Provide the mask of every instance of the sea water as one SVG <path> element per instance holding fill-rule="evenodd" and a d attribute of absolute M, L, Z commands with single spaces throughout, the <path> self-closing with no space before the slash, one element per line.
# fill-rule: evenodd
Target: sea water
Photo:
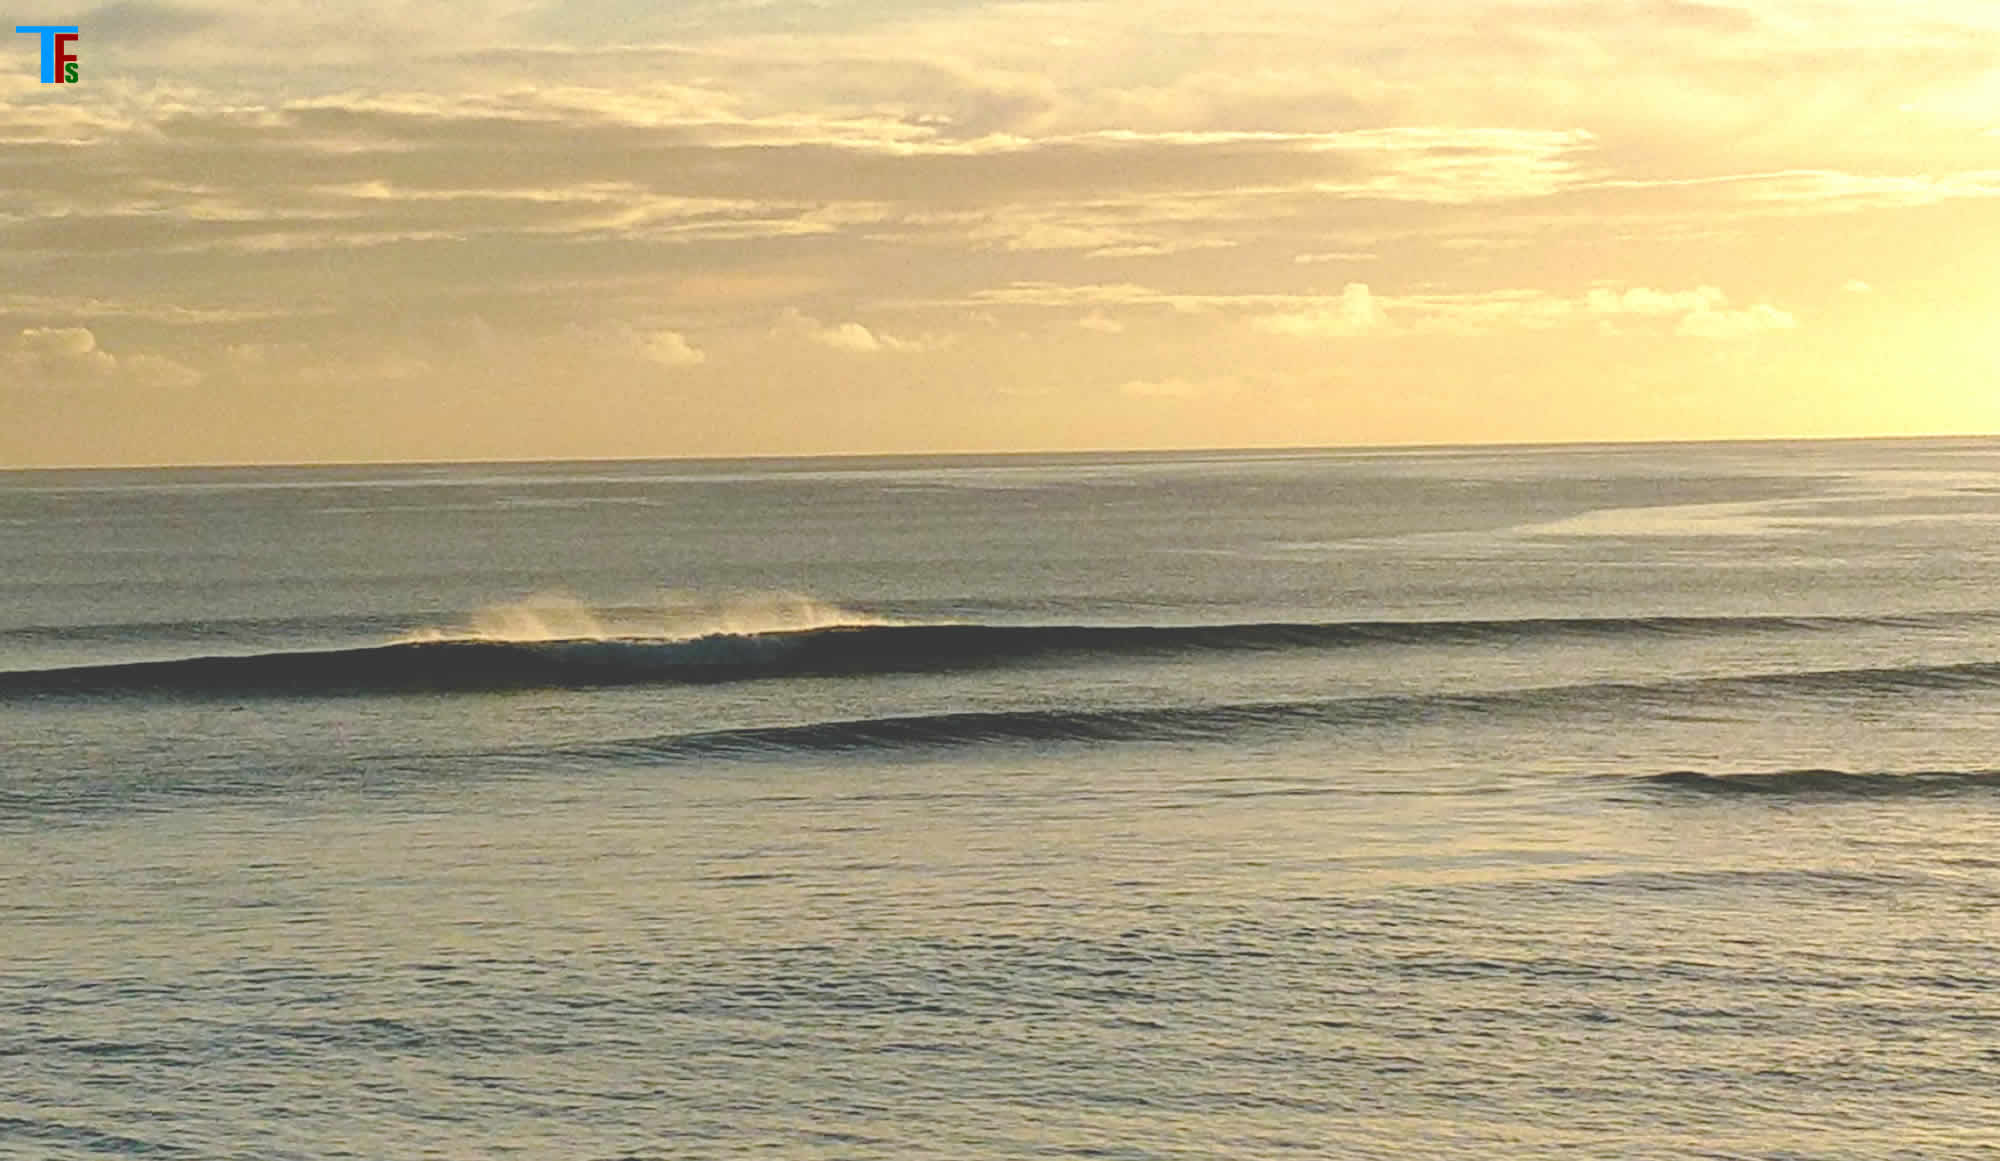
<path fill-rule="evenodd" d="M 0 474 L 0 1156 L 251 1158 L 1952 1158 L 2000 1154 L 2000 440 L 50 472 Z"/>

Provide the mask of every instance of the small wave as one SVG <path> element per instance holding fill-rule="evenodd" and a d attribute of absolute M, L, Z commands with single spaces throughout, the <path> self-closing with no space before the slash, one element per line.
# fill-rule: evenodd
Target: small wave
<path fill-rule="evenodd" d="M 1145 707 L 1132 709 L 973 711 L 837 720 L 778 726 L 751 727 L 631 739 L 563 749 L 560 757 L 672 763 L 699 758 L 781 756 L 921 749 L 942 749 L 1013 743 L 1183 742 L 1225 740 L 1249 729 L 1304 722 L 1324 722 L 1343 715 L 1354 719 L 1390 717 L 1418 698 L 1353 699 L 1344 703 L 1312 702 L 1204 707 Z"/>
<path fill-rule="evenodd" d="M 1705 680 L 1651 686 L 1601 683 L 1471 692 L 1391 694 L 1251 703 L 1100 708 L 969 711 L 833 720 L 787 725 L 747 727 L 610 741 L 518 756 L 672 762 L 690 759 L 957 748 L 1004 744 L 1133 743 L 1192 743 L 1233 741 L 1251 733 L 1314 728 L 1353 729 L 1505 716 L 1603 711 L 1625 712 L 1636 706 L 1677 705 L 1704 694 Z M 1704 775 L 1677 773 L 1659 776 L 1658 786 L 1700 790 Z M 1951 786 L 1948 778 L 1973 779 L 1987 775 L 1912 775 L 1904 787 Z M 1735 701 L 1735 687 L 1750 679 L 1730 679 L 1705 692 Z M 1757 793 L 1753 783 L 1720 790 Z M 1995 667 L 1991 682 L 2000 686 L 2000 667 Z"/>
<path fill-rule="evenodd" d="M 1706 687 L 1718 693 L 1738 688 L 1746 693 L 1783 692 L 1831 695 L 1973 690 L 2000 687 L 2000 662 L 1968 662 L 1952 664 L 1900 666 L 1793 672 L 1699 679 L 1685 684 Z"/>
<path fill-rule="evenodd" d="M 1649 787 L 1683 793 L 1718 796 L 1747 796 L 1788 798 L 1842 798 L 1863 799 L 1941 797 L 2000 789 L 2000 771 L 1955 770 L 1902 772 L 1860 772 L 1813 768 L 1763 772 L 1710 773 L 1686 770 L 1646 776 L 1639 781 Z"/>

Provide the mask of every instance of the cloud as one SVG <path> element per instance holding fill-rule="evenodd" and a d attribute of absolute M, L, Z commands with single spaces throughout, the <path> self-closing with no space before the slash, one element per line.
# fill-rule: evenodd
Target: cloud
<path fill-rule="evenodd" d="M 1715 309 L 1727 301 L 1727 295 L 1713 286 L 1702 286 L 1690 291 L 1665 292 L 1639 287 L 1621 290 L 1605 287 L 1594 288 L 1584 297 L 1587 310 L 1600 315 L 1682 315 Z"/>
<path fill-rule="evenodd" d="M 689 366 L 703 363 L 706 358 L 705 353 L 691 345 L 682 333 L 672 331 L 658 331 L 644 336 L 640 342 L 640 352 L 649 361 L 665 366 Z"/>
<path fill-rule="evenodd" d="M 189 387 L 202 379 L 198 372 L 169 358 L 146 353 L 118 356 L 102 348 L 92 330 L 84 327 L 41 327 L 24 329 L 0 346 L 0 379 L 13 386 L 52 389 L 98 386 L 131 386 L 155 388 Z"/>
<path fill-rule="evenodd" d="M 93 332 L 83 327 L 62 328 L 29 328 L 18 332 L 12 353 L 17 365 L 38 367 L 66 378 L 106 378 L 114 372 L 117 361 L 113 356 L 99 348 Z"/>
<path fill-rule="evenodd" d="M 151 45 L 178 39 L 214 25 L 219 18 L 214 11 L 146 0 L 120 0 L 85 12 L 77 22 L 90 36 L 94 46 L 99 40 L 108 45 Z"/>
<path fill-rule="evenodd" d="M 971 303 L 1031 308 L 1091 308 L 1094 316 L 1104 307 L 1167 309 L 1182 315 L 1222 314 L 1245 317 L 1256 330 L 1299 338 L 1342 338 L 1431 334 L 1490 335 L 1506 331 L 1547 331 L 1595 320 L 1609 334 L 1621 326 L 1701 338 L 1734 338 L 1765 331 L 1796 329 L 1797 321 L 1791 313 L 1764 303 L 1734 309 L 1726 292 L 1709 284 L 1676 291 L 1603 284 L 1573 298 L 1533 288 L 1378 296 L 1367 283 L 1348 283 L 1339 295 L 1235 294 L 1178 294 L 1134 284 L 1080 284 L 1021 283 L 975 292 Z"/>
<path fill-rule="evenodd" d="M 1739 310 L 1713 308 L 1694 311 L 1682 317 L 1676 329 L 1679 334 L 1712 339 L 1735 339 L 1764 332 L 1796 329 L 1796 319 L 1789 313 L 1766 304 L 1759 304 Z"/>
<path fill-rule="evenodd" d="M 976 303 L 1002 305 L 1057 307 L 1109 305 L 1165 305 L 1183 309 L 1197 309 L 1209 303 L 1212 296 L 1175 295 L 1139 284 L 1125 283 L 1066 284 L 1036 281 L 1024 281 L 997 288 L 988 288 L 974 292 L 971 299 Z"/>
<path fill-rule="evenodd" d="M 129 382 L 136 386 L 156 388 L 182 388 L 194 386 L 203 380 L 201 373 L 170 358 L 142 353 L 122 357 L 120 361 L 121 374 Z"/>
<path fill-rule="evenodd" d="M 1746 200 L 1758 202 L 1801 202 L 1823 210 L 1837 210 L 1926 205 L 1950 200 L 2000 198 L 2000 169 L 1976 169 L 1940 174 L 1900 175 L 1860 174 L 1831 170 L 1812 170 L 1745 177 L 1739 181 Z"/>
<path fill-rule="evenodd" d="M 725 0 L 584 7 L 450 0 L 425 8 L 363 0 L 339 8 L 242 0 L 84 0 L 86 85 L 45 92 L 27 67 L 0 71 L 0 247 L 17 289 L 0 295 L 0 385 L 192 382 L 198 366 L 247 398 L 320 397 L 340 376 L 381 378 L 433 401 L 577 356 L 605 383 L 713 377 L 757 415 L 787 416 L 780 379 L 719 362 L 762 341 L 778 357 L 844 365 L 939 405 L 902 410 L 941 425 L 971 384 L 1054 380 L 1109 406 L 1122 380 L 1167 397 L 1186 384 L 1325 362 L 1318 341 L 1385 358 L 1415 385 L 1535 352 L 1621 341 L 1665 378 L 1710 342 L 1800 330 L 1796 364 L 1845 368 L 1837 329 L 1785 308 L 1838 292 L 1844 269 L 1896 287 L 1928 285 L 1934 314 L 1979 310 L 2000 193 L 1992 115 L 2000 72 L 2000 5 L 1959 0 L 1935 9 L 1794 0 L 1477 0 L 1436 10 L 1392 0 L 1247 0 L 1224 7 L 1177 0 L 870 0 L 857 4 Z M 1587 359 L 1517 358 L 1525 381 L 1589 377 Z M 778 448 L 845 439 L 832 425 L 741 438 Z M 498 345 L 453 344 L 451 326 L 473 316 L 491 321 Z M 1066 345 L 1118 360 L 1116 370 L 1065 362 Z M 142 438 L 194 447 L 194 438 L 161 428 Z M 1019 429 L 1020 446 L 1071 438 Z M 367 363 L 377 343 L 411 358 Z M 1919 308 L 1881 293 L 1875 312 Z M 968 357 L 942 368 L 952 335 Z"/>
<path fill-rule="evenodd" d="M 1160 257 L 1198 250 L 1229 248 L 1237 243 L 1226 239 L 1210 238 L 1132 244 L 1102 247 L 1087 252 L 1086 256 L 1093 259 L 1104 259 L 1150 257 Z"/>
<path fill-rule="evenodd" d="M 0 138 L 66 148 L 22 151 L 8 165 L 9 186 L 36 213 L 6 230 L 10 248 L 61 253 L 225 250 L 246 253 L 464 240 L 471 237 L 640 238 L 677 244 L 836 234 L 862 216 L 953 241 L 1022 252 L 1078 250 L 1102 257 L 1157 256 L 1235 244 L 1189 196 L 1290 193 L 1311 198 L 1361 198 L 1443 205 L 1541 194 L 1576 180 L 1571 160 L 1589 141 L 1577 132 L 1416 127 L 1306 133 L 1107 130 L 1035 137 L 996 133 L 967 139 L 901 117 L 807 110 L 753 115 L 670 88 L 657 102 L 573 86 L 540 86 L 503 93 L 328 95 L 263 106 L 152 97 L 114 115 L 45 105 L 0 108 Z M 1250 211 L 1226 216 L 1241 225 L 1258 222 Z"/>
<path fill-rule="evenodd" d="M 1180 197 L 1144 197 L 1026 206 L 1008 206 L 986 211 L 948 215 L 904 215 L 905 224 L 931 227 L 944 244 L 970 242 L 982 248 L 1018 252 L 1077 251 L 1091 258 L 1153 257 L 1237 245 L 1236 239 L 1220 236 L 1219 228 L 1230 224 L 1227 215 L 1217 215 L 1212 207 L 1192 207 Z M 954 235 L 949 227 L 958 222 L 968 223 L 962 235 Z"/>
<path fill-rule="evenodd" d="M 568 332 L 569 340 L 597 353 L 663 367 L 680 368 L 703 364 L 707 358 L 706 353 L 692 345 L 683 333 L 674 330 L 637 327 L 627 323 L 600 323 L 588 325 L 573 325 Z"/>
<path fill-rule="evenodd" d="M 1385 331 L 1389 325 L 1388 317 L 1366 283 L 1348 283 L 1335 304 L 1303 311 L 1278 313 L 1254 319 L 1254 326 L 1272 333 L 1305 338 L 1334 337 L 1352 337 Z"/>
<path fill-rule="evenodd" d="M 835 349 L 859 352 L 873 352 L 889 349 L 881 339 L 863 325 L 855 322 L 848 322 L 811 329 L 809 333 L 814 340 Z"/>
<path fill-rule="evenodd" d="M 1713 286 L 1701 286 L 1689 291 L 1667 292 L 1640 287 L 1621 290 L 1605 287 L 1594 288 L 1584 297 L 1587 310 L 1599 316 L 1629 315 L 1677 319 L 1674 331 L 1679 335 L 1712 339 L 1734 339 L 1762 332 L 1795 329 L 1796 317 L 1769 304 L 1757 304 L 1741 309 L 1730 309 L 1726 293 Z"/>
<path fill-rule="evenodd" d="M 966 236 L 973 241 L 1013 251 L 1098 250 L 1126 244 L 1136 244 L 1145 237 L 1125 227 L 1109 226 L 1081 220 L 1052 220 L 1052 215 L 1043 214 L 1024 220 L 995 219 L 983 222 L 969 231 Z"/>
<path fill-rule="evenodd" d="M 775 333 L 799 335 L 819 344 L 836 350 L 866 354 L 889 352 L 912 353 L 938 349 L 948 344 L 948 339 L 927 335 L 916 338 L 904 338 L 873 330 L 858 322 L 824 323 L 793 308 L 788 308 L 780 319 Z"/>
<path fill-rule="evenodd" d="M 54 296 L 29 293 L 0 293 L 0 316 L 57 317 L 68 319 L 110 318 L 141 320 L 173 326 L 195 326 L 236 324 L 316 313 L 313 309 L 304 307 L 230 308 L 192 306 L 171 302 L 149 301 L 136 295 L 130 298 L 112 299 L 84 295 Z"/>

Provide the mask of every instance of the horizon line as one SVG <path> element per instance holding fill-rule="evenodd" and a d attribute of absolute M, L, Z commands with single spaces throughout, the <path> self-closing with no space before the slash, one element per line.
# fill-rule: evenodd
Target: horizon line
<path fill-rule="evenodd" d="M 1787 443 L 1838 443 L 2000 439 L 2000 431 L 1835 435 L 1776 435 L 1646 439 L 1575 439 L 1474 442 L 1390 442 L 1366 444 L 1257 444 L 1218 446 L 1156 446 L 966 450 L 794 452 L 761 452 L 715 455 L 640 455 L 403 459 L 258 460 L 0 465 L 0 474 L 87 471 L 135 471 L 490 466 L 672 462 L 689 463 L 828 460 L 1053 457 L 1071 456 L 1278 453 L 1340 453 L 1624 447 L 1649 447 Z"/>

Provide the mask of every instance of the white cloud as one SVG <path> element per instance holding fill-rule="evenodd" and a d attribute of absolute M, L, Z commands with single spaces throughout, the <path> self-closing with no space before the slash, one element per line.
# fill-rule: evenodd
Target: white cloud
<path fill-rule="evenodd" d="M 202 373 L 168 358 L 147 354 L 137 354 L 121 358 L 121 372 L 127 380 L 137 386 L 160 388 L 182 388 L 194 386 L 203 380 Z"/>
<path fill-rule="evenodd" d="M 972 297 L 975 302 L 1002 305 L 1038 306 L 1171 304 L 1177 301 L 1176 297 L 1143 285 L 1128 283 L 1075 285 L 1049 282 L 1031 281 L 1012 283 L 1005 287 L 976 291 Z"/>
<path fill-rule="evenodd" d="M 698 365 L 706 361 L 706 353 L 691 344 L 682 332 L 635 326 L 629 323 L 615 322 L 571 326 L 567 332 L 570 341 L 603 355 L 665 367 L 677 368 Z"/>
<path fill-rule="evenodd" d="M 1763 332 L 1796 329 L 1796 319 L 1789 313 L 1766 304 L 1758 304 L 1742 310 L 1707 309 L 1691 312 L 1682 318 L 1676 329 L 1679 334 L 1704 338 L 1725 339 L 1738 338 Z"/>
<path fill-rule="evenodd" d="M 1622 290 L 1606 287 L 1593 288 L 1584 298 L 1586 309 L 1597 315 L 1615 315 L 1624 314 L 1654 316 L 1687 314 L 1716 309 L 1728 300 L 1720 289 L 1710 286 L 1703 286 L 1689 291 L 1665 292 L 1642 287 L 1634 287 Z"/>
<path fill-rule="evenodd" d="M 1832 210 L 1925 205 L 1957 199 L 1984 199 L 2000 197 L 2000 170 L 1982 169 L 1934 175 L 1871 175 L 1829 170 L 1804 170 L 1740 178 L 1746 200 L 1765 202 L 1800 202 Z"/>
<path fill-rule="evenodd" d="M 669 330 L 661 330 L 642 336 L 639 343 L 640 352 L 649 361 L 666 366 L 689 366 L 703 363 L 706 359 L 705 353 L 691 345 L 683 334 Z"/>
<path fill-rule="evenodd" d="M 94 333 L 86 327 L 41 327 L 24 329 L 0 347 L 0 385 L 40 388 L 66 388 L 100 385 L 122 385 L 155 388 L 188 387 L 202 380 L 200 373 L 169 358 L 146 353 L 117 356 L 101 347 Z"/>
<path fill-rule="evenodd" d="M 1731 338 L 1766 331 L 1796 329 L 1795 316 L 1769 303 L 1733 308 L 1726 292 L 1709 284 L 1682 291 L 1605 285 L 1573 297 L 1531 288 L 1378 296 L 1367 283 L 1349 283 L 1338 296 L 1270 294 L 1177 294 L 1133 284 L 1082 284 L 1022 283 L 976 292 L 971 302 L 1033 308 L 1088 307 L 1099 318 L 1104 307 L 1169 310 L 1182 315 L 1231 314 L 1247 317 L 1250 325 L 1265 332 L 1300 338 L 1347 338 L 1371 335 L 1457 334 L 1488 335 L 1510 330 L 1547 331 L 1594 320 L 1606 334 L 1629 324 L 1638 330 L 1706 338 Z"/>
<path fill-rule="evenodd" d="M 1762 303 L 1739 309 L 1729 307 L 1727 295 L 1717 287 L 1705 285 L 1686 291 L 1661 291 L 1643 287 L 1621 289 L 1596 287 L 1585 296 L 1584 305 L 1590 313 L 1603 317 L 1621 315 L 1676 319 L 1675 333 L 1686 336 L 1716 339 L 1738 338 L 1762 332 L 1795 329 L 1797 320 L 1789 312 Z"/>
<path fill-rule="evenodd" d="M 885 349 L 885 343 L 866 327 L 856 321 L 815 328 L 810 337 L 825 345 L 836 349 L 860 352 L 875 352 Z"/>
<path fill-rule="evenodd" d="M 836 350 L 864 354 L 888 352 L 911 353 L 933 350 L 949 345 L 948 338 L 930 335 L 913 338 L 900 337 L 870 329 L 859 322 L 825 323 L 794 308 L 788 308 L 780 318 L 776 333 L 800 335 L 814 342 Z"/>
<path fill-rule="evenodd" d="M 1186 239 L 1170 242 L 1141 243 L 1103 247 L 1086 253 L 1086 257 L 1097 259 L 1156 257 L 1207 249 L 1223 249 L 1236 245 L 1232 240 L 1216 239 Z"/>
<path fill-rule="evenodd" d="M 1106 315 L 1100 311 L 1093 311 L 1077 321 L 1077 325 L 1083 329 L 1106 334 L 1120 334 L 1126 329 L 1124 324 Z"/>
<path fill-rule="evenodd" d="M 1350 337 L 1380 332 L 1389 328 L 1388 316 L 1365 283 L 1347 283 L 1338 301 L 1331 305 L 1302 311 L 1273 314 L 1254 320 L 1254 325 L 1269 332 L 1297 337 Z"/>
<path fill-rule="evenodd" d="M 1144 244 L 1135 240 L 1141 237 L 1127 230 L 1093 224 L 1004 216 L 982 223 L 966 235 L 975 242 L 998 246 L 1009 251 L 1100 250 L 1122 245 Z"/>
<path fill-rule="evenodd" d="M 17 337 L 13 354 L 17 360 L 69 375 L 88 377 L 106 377 L 116 369 L 116 358 L 99 348 L 92 330 L 82 327 L 32 328 L 22 330 Z"/>

